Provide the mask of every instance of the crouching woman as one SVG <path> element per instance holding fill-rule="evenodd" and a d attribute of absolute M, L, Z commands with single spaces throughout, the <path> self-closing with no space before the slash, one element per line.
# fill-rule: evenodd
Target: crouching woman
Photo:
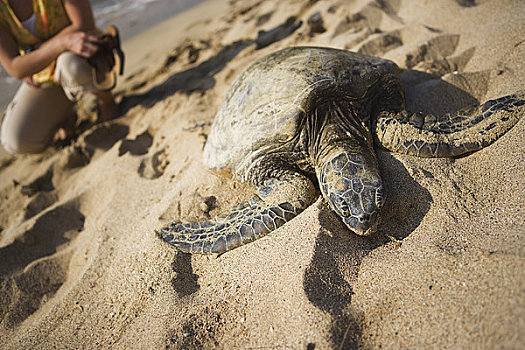
<path fill-rule="evenodd" d="M 2 122 L 0 136 L 1 142 L 6 151 L 13 154 L 41 152 L 48 146 L 56 132 L 63 138 L 72 131 L 75 116 L 74 105 L 85 93 L 93 93 L 97 96 L 99 104 L 99 121 L 105 121 L 116 117 L 116 107 L 111 90 L 115 84 L 115 57 L 123 57 L 116 29 L 112 26 L 113 32 L 105 36 L 97 35 L 93 14 L 89 0 L 0 0 L 0 63 L 9 75 L 24 81 L 7 109 Z M 107 44 L 108 35 L 110 38 L 109 49 Z M 114 56 L 115 49 L 119 55 Z"/>

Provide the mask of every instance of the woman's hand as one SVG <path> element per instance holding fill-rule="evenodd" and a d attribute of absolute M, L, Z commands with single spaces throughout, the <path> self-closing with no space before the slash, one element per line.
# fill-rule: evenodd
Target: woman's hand
<path fill-rule="evenodd" d="M 98 44 L 99 40 L 97 36 L 85 33 L 86 32 L 74 32 L 61 36 L 65 44 L 65 50 L 70 51 L 76 54 L 84 57 L 89 58 L 95 55 L 99 50 Z"/>
<path fill-rule="evenodd" d="M 38 49 L 21 56 L 19 53 L 19 46 L 9 29 L 0 22 L 0 63 L 10 75 L 18 79 L 23 79 L 39 72 L 45 68 L 64 51 L 69 51 L 87 58 L 91 57 L 97 53 L 99 49 L 97 45 L 98 40 L 96 36 L 86 33 L 93 31 L 95 28 L 92 10 L 89 0 L 63 0 L 64 7 L 71 23 L 50 39 L 42 43 Z"/>
<path fill-rule="evenodd" d="M 24 83 L 25 83 L 30 86 L 37 89 L 41 87 L 41 84 L 38 83 L 33 80 L 33 76 L 30 76 L 23 79 Z"/>

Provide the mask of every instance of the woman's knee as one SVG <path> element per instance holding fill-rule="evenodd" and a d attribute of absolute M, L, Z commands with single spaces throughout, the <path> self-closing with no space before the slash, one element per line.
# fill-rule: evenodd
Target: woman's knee
<path fill-rule="evenodd" d="M 0 136 L 1 142 L 6 151 L 13 154 L 28 153 L 38 153 L 43 151 L 51 142 L 54 134 L 61 123 L 72 115 L 73 102 L 67 99 L 62 88 L 54 84 L 46 84 L 37 89 L 26 84 L 22 84 L 12 101 L 7 108 L 1 125 Z"/>
<path fill-rule="evenodd" d="M 56 69 L 56 76 L 61 84 L 70 85 L 77 85 L 81 86 L 90 83 L 92 79 L 92 74 L 91 67 L 86 59 L 71 52 L 64 52 L 57 58 Z"/>
<path fill-rule="evenodd" d="M 33 140 L 18 133 L 14 133 L 9 130 L 5 130 L 2 126 L 2 132 L 0 137 L 3 148 L 9 153 L 14 155 L 17 154 L 26 154 L 39 153 L 45 150 L 47 143 L 42 140 Z"/>
<path fill-rule="evenodd" d="M 24 140 L 20 139 L 12 140 L 9 143 L 2 140 L 2 145 L 6 152 L 13 155 L 29 154 L 33 154 L 40 153 L 44 151 L 47 145 L 39 144 L 35 144 L 29 143 Z"/>

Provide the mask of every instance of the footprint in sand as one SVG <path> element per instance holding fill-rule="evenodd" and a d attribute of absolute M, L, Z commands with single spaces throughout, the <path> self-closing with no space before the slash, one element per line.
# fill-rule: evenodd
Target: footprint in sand
<path fill-rule="evenodd" d="M 402 68 L 419 68 L 419 64 L 426 62 L 431 62 L 442 70 L 450 71 L 450 66 L 445 58 L 451 56 L 455 51 L 459 41 L 459 36 L 454 34 L 442 33 L 438 30 L 417 24 L 413 25 L 409 25 L 403 28 L 383 33 L 372 34 L 358 46 L 357 51 L 364 54 L 379 56 L 384 56 L 394 60 Z"/>
<path fill-rule="evenodd" d="M 226 325 L 241 317 L 240 315 L 231 316 L 227 314 L 220 313 L 216 310 L 224 309 L 224 301 L 222 304 L 212 305 L 203 309 L 196 313 L 192 313 L 178 328 L 170 330 L 166 340 L 166 349 L 211 349 L 220 347 L 219 339 Z"/>
<path fill-rule="evenodd" d="M 155 152 L 152 156 L 144 158 L 141 162 L 138 171 L 139 175 L 144 178 L 149 179 L 154 179 L 158 178 L 163 175 L 166 168 L 169 163 L 167 154 L 163 148 L 162 150 Z"/>
<path fill-rule="evenodd" d="M 323 33 L 327 30 L 326 29 L 324 25 L 324 21 L 320 12 L 316 12 L 309 17 L 307 22 L 309 29 L 309 36 L 313 36 L 317 34 Z"/>
<path fill-rule="evenodd" d="M 259 27 L 263 25 L 268 22 L 271 18 L 274 12 L 272 11 L 273 12 L 268 12 L 262 15 L 258 16 L 256 22 L 256 26 Z"/>
<path fill-rule="evenodd" d="M 465 7 L 471 7 L 476 6 L 475 0 L 456 0 L 456 1 L 460 6 Z"/>
<path fill-rule="evenodd" d="M 79 146 L 75 146 L 70 148 L 66 151 L 66 156 L 60 159 L 59 165 L 64 169 L 72 169 L 82 167 L 86 165 L 90 162 L 91 158 L 93 155 L 93 150 L 87 147 L 84 147 L 84 144 Z"/>
<path fill-rule="evenodd" d="M 256 43 L 256 49 L 261 49 L 268 46 L 289 36 L 293 33 L 302 25 L 302 21 L 298 21 L 296 17 L 292 16 L 287 19 L 286 22 L 268 31 L 260 30 L 255 41 Z"/>
<path fill-rule="evenodd" d="M 202 51 L 210 49 L 211 45 L 209 41 L 205 40 L 193 41 L 195 40 L 186 39 L 181 45 L 176 47 L 170 55 L 166 58 L 164 63 L 158 71 L 153 75 L 159 75 L 166 72 L 175 62 L 182 66 L 188 66 L 197 62 L 198 61 Z M 147 80 L 143 84 L 147 84 Z"/>
<path fill-rule="evenodd" d="M 394 61 L 402 68 L 415 71 L 428 73 L 426 76 L 419 74 L 411 74 L 408 80 L 428 80 L 431 74 L 435 77 L 463 70 L 466 65 L 474 54 L 475 48 L 470 48 L 456 54 L 456 51 L 460 38 L 458 34 L 445 33 L 429 27 L 417 24 L 413 24 L 389 32 L 381 33 L 377 33 L 370 35 L 358 45 L 354 49 L 361 53 L 376 56 L 381 56 Z"/>
<path fill-rule="evenodd" d="M 123 140 L 119 148 L 119 156 L 121 156 L 128 152 L 132 155 L 142 155 L 146 154 L 153 143 L 153 137 L 148 130 L 137 136 L 133 140 L 127 139 Z"/>
<path fill-rule="evenodd" d="M 30 219 L 54 204 L 59 200 L 58 194 L 54 186 L 54 182 L 60 183 L 63 176 L 67 176 L 67 174 L 63 174 L 63 170 L 72 169 L 84 166 L 89 163 L 93 151 L 89 152 L 89 148 L 81 146 L 72 146 L 65 152 L 66 156 L 61 158 L 47 169 L 45 173 L 37 177 L 26 185 L 21 186 L 20 191 L 23 195 L 31 198 L 29 202 L 25 205 L 24 214 L 24 220 Z M 15 186 L 19 185 L 15 181 Z"/>
<path fill-rule="evenodd" d="M 129 131 L 129 127 L 125 125 L 115 123 L 113 124 L 101 124 L 92 129 L 91 131 L 86 134 L 81 142 L 83 141 L 87 147 L 98 149 L 108 150 L 118 141 L 126 137 Z"/>
<path fill-rule="evenodd" d="M 331 36 L 332 39 L 342 34 L 350 34 L 360 32 L 368 27 L 366 20 L 361 14 L 357 13 L 356 14 L 348 15 L 343 18 L 336 26 Z"/>
<path fill-rule="evenodd" d="M 150 179 L 156 179 L 163 175 L 166 168 L 169 163 L 165 149 L 158 150 L 150 156 L 145 157 L 141 162 L 138 171 L 139 175 L 143 178 Z M 133 139 L 127 139 L 123 140 L 119 148 L 119 157 L 129 152 L 129 153 L 134 156 L 147 154 L 153 143 L 153 137 L 150 132 L 147 130 Z"/>
<path fill-rule="evenodd" d="M 160 222 L 180 222 L 184 218 L 200 218 L 205 217 L 209 219 L 211 218 L 210 212 L 217 208 L 217 199 L 214 195 L 208 196 L 204 196 L 195 191 L 194 193 L 186 194 L 180 193 L 172 199 L 171 203 L 165 211 L 159 217 Z"/>
<path fill-rule="evenodd" d="M 21 187 L 21 193 L 29 197 L 32 197 L 30 201 L 25 207 L 24 220 L 31 218 L 52 205 L 58 200 L 58 197 L 53 184 L 53 175 L 54 173 L 53 168 L 49 168 L 44 174 L 39 176 L 28 184 Z"/>
<path fill-rule="evenodd" d="M 390 24 L 397 28 L 405 23 L 398 15 L 400 5 L 399 1 L 381 1 L 377 0 L 366 3 L 357 12 L 349 13 L 346 7 L 338 5 L 334 5 L 327 10 L 329 14 L 337 14 L 335 21 L 334 26 L 328 29 L 333 43 L 337 43 L 344 48 L 356 51 L 363 45 L 373 38 L 380 36 L 382 32 L 382 28 Z M 385 37 L 377 39 L 377 41 L 369 44 L 361 52 L 373 55 L 378 55 L 390 49 L 401 45 L 398 36 L 389 33 Z"/>
<path fill-rule="evenodd" d="M 44 213 L 35 220 L 33 227 L 21 235 L 12 243 L 0 249 L 2 260 L 0 267 L 0 324 L 9 327 L 14 327 L 35 312 L 44 303 L 55 294 L 66 279 L 71 252 L 68 248 L 70 244 L 84 227 L 84 215 L 79 211 L 74 202 L 68 202 Z"/>
<path fill-rule="evenodd" d="M 399 30 L 391 32 L 382 34 L 374 36 L 371 36 L 369 40 L 366 40 L 358 50 L 359 53 L 375 56 L 379 56 L 389 51 L 398 47 L 402 46 L 403 44 Z"/>
<path fill-rule="evenodd" d="M 27 185 L 23 185 L 21 189 L 21 193 L 25 195 L 30 197 L 39 192 L 48 192 L 54 190 L 54 186 L 52 181 L 53 173 L 53 169 L 51 168 L 46 171 L 46 173 L 39 176 L 28 184 Z"/>
<path fill-rule="evenodd" d="M 432 70 L 442 74 L 451 71 L 450 66 L 446 58 L 454 53 L 455 50 L 459 41 L 459 35 L 451 34 L 440 34 L 416 46 L 410 51 L 406 53 L 405 66 L 408 68 L 418 67 L 422 70 Z"/>
<path fill-rule="evenodd" d="M 4 247 L 0 248 L 0 255 L 3 259 L 3 263 L 0 267 L 0 276 L 23 269 L 26 266 L 33 261 L 46 256 L 56 253 L 57 247 L 65 245 L 77 235 L 84 227 L 84 215 L 78 210 L 73 202 L 68 202 L 47 211 L 39 216 L 35 221 L 32 227 L 21 235 L 12 243 Z"/>
<path fill-rule="evenodd" d="M 69 262 L 72 255 L 72 251 L 44 258 L 34 262 L 27 267 L 24 272 L 15 274 L 9 277 L 4 277 L 0 276 L 0 324 L 11 328 L 19 324 L 36 311 L 51 298 L 53 297 L 66 280 Z"/>
<path fill-rule="evenodd" d="M 51 191 L 49 192 L 41 192 L 37 193 L 27 205 L 25 210 L 24 219 L 25 220 L 29 219 L 34 216 L 41 212 L 55 203 L 58 199 L 56 191 Z"/>

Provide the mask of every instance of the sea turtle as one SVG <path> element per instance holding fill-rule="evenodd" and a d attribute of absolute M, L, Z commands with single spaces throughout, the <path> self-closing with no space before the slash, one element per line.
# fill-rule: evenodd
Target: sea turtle
<path fill-rule="evenodd" d="M 452 157 L 478 150 L 494 142 L 516 123 L 525 110 L 525 96 L 523 92 L 503 97 L 453 113 L 437 116 L 404 111 L 404 94 L 400 79 L 401 71 L 393 61 L 338 49 L 314 47 L 292 47 L 275 52 L 253 63 L 236 78 L 213 122 L 204 150 L 204 164 L 212 170 L 229 170 L 234 178 L 242 182 L 248 181 L 257 188 L 257 196 L 235 207 L 226 215 L 206 222 L 187 224 L 173 223 L 157 232 L 159 236 L 182 252 L 195 253 L 222 253 L 265 235 L 289 221 L 314 202 L 318 196 L 317 188 L 349 229 L 360 235 L 367 235 L 375 229 L 385 196 L 374 148 L 374 144 L 395 152 L 424 157 Z"/>

